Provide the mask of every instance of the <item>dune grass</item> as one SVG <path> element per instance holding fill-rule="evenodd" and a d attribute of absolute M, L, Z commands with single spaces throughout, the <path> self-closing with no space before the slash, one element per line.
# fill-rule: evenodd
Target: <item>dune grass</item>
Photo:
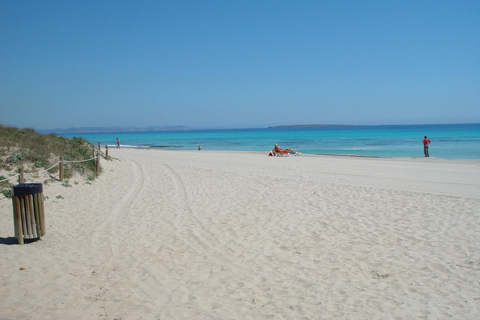
<path fill-rule="evenodd" d="M 81 137 L 75 137 L 70 139 L 52 134 L 42 134 L 36 133 L 34 129 L 26 128 L 21 129 L 7 126 L 0 125 L 0 169 L 3 173 L 5 179 L 10 172 L 10 176 L 16 174 L 18 168 L 22 166 L 26 172 L 31 172 L 40 171 L 49 168 L 59 161 L 59 157 L 63 156 L 65 160 L 84 160 L 92 158 L 92 150 L 95 146 Z M 64 176 L 68 178 L 76 172 L 92 180 L 95 176 L 95 160 L 78 163 L 67 163 L 64 167 Z M 56 166 L 48 172 L 55 175 L 58 171 L 60 167 Z M 0 188 L 5 189 L 9 183 L 1 183 Z M 4 179 L 0 175 L 0 180 Z"/>

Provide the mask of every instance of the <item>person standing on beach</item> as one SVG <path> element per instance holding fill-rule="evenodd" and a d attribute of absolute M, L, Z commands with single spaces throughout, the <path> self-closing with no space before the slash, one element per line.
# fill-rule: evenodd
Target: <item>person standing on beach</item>
<path fill-rule="evenodd" d="M 429 152 L 428 147 L 429 149 L 429 145 L 431 142 L 432 141 L 428 139 L 427 136 L 424 136 L 423 142 L 424 148 L 424 153 L 425 157 L 429 157 Z"/>
<path fill-rule="evenodd" d="M 120 141 L 118 137 L 117 140 L 117 149 L 120 149 Z"/>

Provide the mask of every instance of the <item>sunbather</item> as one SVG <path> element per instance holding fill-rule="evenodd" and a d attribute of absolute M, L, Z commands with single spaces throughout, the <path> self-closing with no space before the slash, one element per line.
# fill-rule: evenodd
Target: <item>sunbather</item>
<path fill-rule="evenodd" d="M 276 144 L 275 145 L 274 150 L 276 153 L 285 154 L 292 153 L 290 152 L 294 152 L 296 151 L 290 148 L 284 149 L 283 149 Z"/>

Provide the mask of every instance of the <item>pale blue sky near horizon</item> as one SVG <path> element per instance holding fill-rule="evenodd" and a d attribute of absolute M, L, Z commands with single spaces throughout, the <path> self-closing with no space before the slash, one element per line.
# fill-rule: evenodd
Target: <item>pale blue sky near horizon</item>
<path fill-rule="evenodd" d="M 77 127 L 148 126 L 230 127 L 235 128 L 315 124 L 353 124 L 357 125 L 404 124 L 480 123 L 480 1 L 345 1 L 226 1 L 90 1 L 51 1 L 0 0 L 0 124 L 45 129 Z"/>

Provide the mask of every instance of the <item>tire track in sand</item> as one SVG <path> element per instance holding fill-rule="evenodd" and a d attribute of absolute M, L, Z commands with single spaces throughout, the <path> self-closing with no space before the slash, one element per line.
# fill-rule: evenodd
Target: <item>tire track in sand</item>
<path fill-rule="evenodd" d="M 156 310 L 156 297 L 160 296 L 165 294 L 156 275 L 143 265 L 148 256 L 141 259 L 135 253 L 144 249 L 137 247 L 143 243 L 125 243 L 124 239 L 132 239 L 131 233 L 142 231 L 144 221 L 138 220 L 138 210 L 135 205 L 137 200 L 142 201 L 143 197 L 148 196 L 156 186 L 150 184 L 151 179 L 145 172 L 145 165 L 129 160 L 132 171 L 133 181 L 129 186 L 128 191 L 122 195 L 115 195 L 118 201 L 102 220 L 92 235 L 92 250 L 101 250 L 105 252 L 103 262 L 100 261 L 96 264 L 103 265 L 105 271 L 103 275 L 98 274 L 99 283 L 121 282 L 125 284 L 120 284 L 125 291 L 120 293 L 123 299 L 128 299 L 130 295 L 137 295 L 137 301 L 140 307 L 152 311 Z M 107 286 L 99 287 L 103 292 L 97 296 L 105 295 Z M 130 272 L 137 267 L 137 273 Z M 115 310 L 110 313 L 119 312 Z"/>
<path fill-rule="evenodd" d="M 167 169 L 167 174 L 173 181 L 175 192 L 180 200 L 178 206 L 178 211 L 184 214 L 177 214 L 171 222 L 172 226 L 179 231 L 181 225 L 187 224 L 196 226 L 195 230 L 182 238 L 198 252 L 211 258 L 223 265 L 228 265 L 233 269 L 242 274 L 246 272 L 251 276 L 256 276 L 265 272 L 262 266 L 258 263 L 251 260 L 238 263 L 238 258 L 233 255 L 235 251 L 232 245 L 237 243 L 238 239 L 231 237 L 227 239 L 220 239 L 211 227 L 207 226 L 192 208 L 189 204 L 191 203 L 185 184 L 180 176 L 175 169 L 166 164 L 162 166 Z M 217 248 L 221 244 L 220 252 Z M 185 220 L 178 220 L 181 218 Z"/>
<path fill-rule="evenodd" d="M 104 216 L 101 222 L 93 233 L 91 242 L 93 248 L 98 247 L 102 247 L 103 242 L 108 244 L 108 256 L 105 258 L 113 257 L 118 255 L 118 250 L 117 246 L 112 239 L 116 237 L 115 229 L 117 220 L 124 219 L 132 205 L 132 203 L 139 192 L 145 188 L 146 181 L 144 172 L 141 166 L 135 161 L 129 161 L 132 169 L 134 180 L 125 195 L 117 195 L 118 203 L 117 201 L 107 216 Z"/>

